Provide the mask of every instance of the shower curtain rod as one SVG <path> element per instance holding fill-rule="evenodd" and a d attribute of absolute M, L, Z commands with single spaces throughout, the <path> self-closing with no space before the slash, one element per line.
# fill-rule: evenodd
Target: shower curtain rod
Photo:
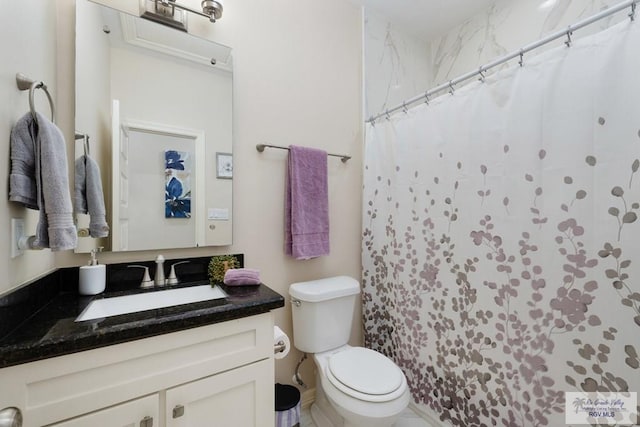
<path fill-rule="evenodd" d="M 564 30 L 559 31 L 510 53 L 503 56 L 487 64 L 480 66 L 478 70 L 469 72 L 433 88 L 426 91 L 424 94 L 418 95 L 378 114 L 365 121 L 374 125 L 376 120 L 382 117 L 389 117 L 391 114 L 401 110 L 406 112 L 409 105 L 424 100 L 427 104 L 429 101 L 429 97 L 448 88 L 451 94 L 455 91 L 454 86 L 460 83 L 476 76 L 480 76 L 480 80 L 484 81 L 484 73 L 488 70 L 504 63 L 516 57 L 520 57 L 519 65 L 523 67 L 523 58 L 524 54 L 553 41 L 562 37 L 567 37 L 565 44 L 569 47 L 571 43 L 571 35 L 575 31 L 625 9 L 630 7 L 631 11 L 628 16 L 633 22 L 635 18 L 636 7 L 640 0 L 626 0 L 599 13 L 569 26 Z"/>

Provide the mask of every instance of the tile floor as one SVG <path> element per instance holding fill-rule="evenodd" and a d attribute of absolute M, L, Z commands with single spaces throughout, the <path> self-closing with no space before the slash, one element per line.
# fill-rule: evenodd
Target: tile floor
<path fill-rule="evenodd" d="M 399 421 L 395 425 L 394 427 L 431 427 L 431 425 L 421 418 L 414 412 L 408 408 L 403 413 Z M 301 411 L 300 427 L 315 427 L 310 414 L 309 408 L 306 408 Z"/>

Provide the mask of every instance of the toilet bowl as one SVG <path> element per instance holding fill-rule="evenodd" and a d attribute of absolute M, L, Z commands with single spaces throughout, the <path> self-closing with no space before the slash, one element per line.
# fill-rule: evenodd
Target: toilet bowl
<path fill-rule="evenodd" d="M 303 352 L 312 354 L 316 367 L 316 399 L 311 408 L 312 419 L 318 427 L 390 427 L 409 404 L 410 395 L 405 376 L 395 363 L 380 353 L 361 347 L 352 347 L 348 343 L 357 296 L 360 290 L 358 281 L 350 277 L 340 276 L 330 278 L 292 284 L 289 289 L 292 306 L 294 338 L 294 346 Z"/>
<path fill-rule="evenodd" d="M 410 395 L 405 376 L 393 362 L 381 354 L 367 348 L 346 346 L 339 349 L 312 355 L 317 368 L 316 393 L 324 395 L 332 406 L 322 405 L 312 411 L 312 417 L 318 426 L 350 426 L 385 427 L 392 426 L 409 403 Z M 320 412 L 333 422 L 327 424 L 317 412 Z M 336 419 L 333 409 L 344 420 Z"/>

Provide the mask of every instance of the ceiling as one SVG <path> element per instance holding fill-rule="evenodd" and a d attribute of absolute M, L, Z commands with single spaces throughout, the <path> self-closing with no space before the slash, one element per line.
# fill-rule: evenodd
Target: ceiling
<path fill-rule="evenodd" d="M 392 22 L 407 31 L 423 39 L 428 40 L 463 22 L 469 18 L 488 8 L 494 0 L 350 0 L 371 9 L 386 17 Z"/>

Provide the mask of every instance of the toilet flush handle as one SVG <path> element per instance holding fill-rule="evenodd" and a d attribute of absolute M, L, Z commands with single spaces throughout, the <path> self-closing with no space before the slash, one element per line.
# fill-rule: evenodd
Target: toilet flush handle
<path fill-rule="evenodd" d="M 299 307 L 300 307 L 302 302 L 299 300 L 295 298 L 291 297 L 291 304 L 296 306 Z"/>

